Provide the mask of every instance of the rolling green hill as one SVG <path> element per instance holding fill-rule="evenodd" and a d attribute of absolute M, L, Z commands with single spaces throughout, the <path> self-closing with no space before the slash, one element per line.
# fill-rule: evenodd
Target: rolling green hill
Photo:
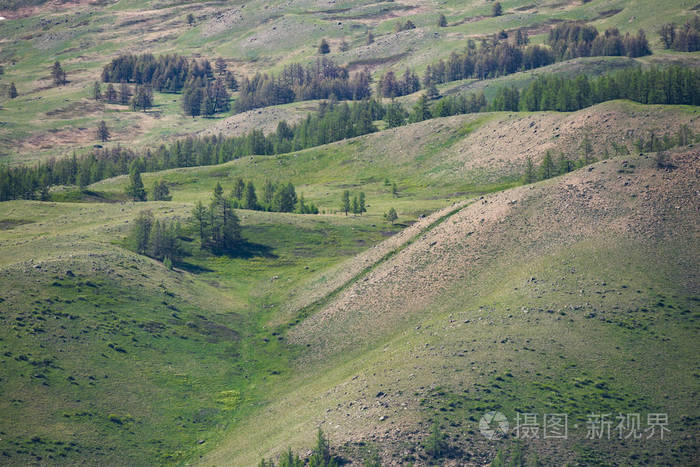
<path fill-rule="evenodd" d="M 172 169 L 140 173 L 150 201 L 135 203 L 127 193 L 133 175 L 124 175 L 139 164 L 124 156 L 121 169 L 80 181 L 89 170 L 64 164 L 66 185 L 32 179 L 0 206 L 0 465 L 270 465 L 285 466 L 281 456 L 290 449 L 311 466 L 319 428 L 340 465 L 529 465 L 696 465 L 698 457 L 700 198 L 699 107 L 691 105 L 647 105 L 608 96 L 574 112 L 491 111 L 488 105 L 473 113 L 408 121 L 394 128 L 365 102 L 353 108 L 352 121 L 367 127 L 322 140 L 335 142 L 297 150 L 233 152 L 241 140 L 224 142 L 212 159 L 223 164 L 195 166 L 171 146 Z M 651 71 L 633 85 L 661 94 L 678 94 L 682 84 L 669 78 L 667 89 L 655 89 L 648 76 L 671 64 L 697 70 L 700 54 L 663 48 L 659 26 L 694 20 L 700 6 L 689 0 L 504 0 L 498 17 L 490 0 L 181 1 L 106 0 L 86 1 L 0 0 L 0 181 L 5 188 L 29 165 L 74 155 L 117 159 L 127 153 L 145 157 L 172 143 L 212 145 L 222 136 L 277 132 L 279 122 L 300 123 L 310 115 L 328 115 L 333 96 L 195 118 L 184 115 L 181 92 L 154 92 L 154 107 L 144 112 L 90 97 L 105 65 L 121 54 L 178 54 L 193 60 L 221 58 L 240 81 L 257 73 L 279 75 L 287 64 L 316 64 L 322 39 L 328 40 L 331 58 L 351 72 L 369 69 L 374 99 L 379 81 L 388 70 L 400 77 L 408 67 L 422 77 L 427 67 L 483 41 L 508 40 L 525 31 L 531 44 L 546 44 L 549 30 L 568 21 L 633 34 L 645 29 L 652 55 L 565 58 L 543 67 L 438 84 L 436 93 L 447 97 L 482 92 L 490 104 L 503 88 L 523 90 L 541 76 L 596 77 L 638 66 Z M 254 183 L 260 201 L 266 184 L 294 185 L 297 195 L 318 208 L 319 214 L 257 210 L 232 209 L 240 220 L 242 240 L 224 252 L 203 241 L 192 216 L 198 201 L 208 206 L 219 184 L 227 197 L 239 180 Z M 133 233 L 144 210 L 175 226 L 180 254 L 158 260 L 135 252 Z M 566 415 L 566 437 L 545 437 L 547 417 Z M 343 213 L 342 197 L 366 196 L 366 213 Z M 432 89 L 396 97 L 408 111 Z M 51 68 L 58 59 L 68 75 L 65 85 L 53 85 Z M 151 202 L 153 185 L 162 181 L 172 200 Z M 111 132 L 110 141 L 97 141 L 96 126 L 103 119 Z M 308 131 L 322 133 L 335 122 L 316 118 Z M 681 89 L 699 89 L 694 74 L 690 76 Z M 481 419 L 505 416 L 508 428 Z M 530 438 L 517 425 L 528 414 Z M 9 98 L 10 82 L 16 85 L 18 97 Z M 233 109 L 241 93 L 231 92 Z M 697 102 L 691 95 L 673 102 Z"/>

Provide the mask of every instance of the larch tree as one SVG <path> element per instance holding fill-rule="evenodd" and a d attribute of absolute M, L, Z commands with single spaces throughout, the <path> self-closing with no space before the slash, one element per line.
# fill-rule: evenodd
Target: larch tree
<path fill-rule="evenodd" d="M 109 140 L 111 136 L 108 128 L 105 121 L 103 120 L 101 121 L 100 121 L 97 127 L 97 136 L 100 141 L 105 142 Z"/>
<path fill-rule="evenodd" d="M 318 48 L 318 53 L 321 54 L 326 54 L 330 53 L 330 47 L 326 39 L 322 39 L 320 44 Z"/>
<path fill-rule="evenodd" d="M 248 181 L 246 185 L 245 192 L 243 200 L 243 207 L 246 209 L 254 210 L 258 208 L 257 196 L 256 194 L 254 185 L 252 181 Z"/>
<path fill-rule="evenodd" d="M 390 208 L 388 212 L 384 215 L 385 219 L 393 225 L 394 223 L 398 218 L 398 216 L 396 211 L 393 207 L 391 208 Z"/>
<path fill-rule="evenodd" d="M 500 2 L 495 2 L 492 8 L 492 16 L 495 17 L 501 16 L 503 12 L 502 6 Z"/>
<path fill-rule="evenodd" d="M 227 69 L 227 64 L 225 60 L 221 57 L 218 57 L 215 62 L 215 66 L 216 70 L 219 75 L 223 75 L 226 73 Z"/>
<path fill-rule="evenodd" d="M 138 167 L 134 166 L 131 171 L 130 176 L 130 184 L 127 186 L 126 193 L 129 196 L 135 201 L 146 201 L 147 197 L 147 193 L 144 187 L 143 181 L 142 181 L 140 169 Z"/>
<path fill-rule="evenodd" d="M 232 194 L 233 198 L 234 198 L 240 201 L 243 198 L 246 186 L 244 180 L 240 177 L 238 177 L 234 183 L 234 188 L 233 186 Z"/>
<path fill-rule="evenodd" d="M 341 204 L 341 209 L 345 214 L 347 216 L 351 208 L 350 195 L 350 191 L 346 190 L 342 193 Z"/>
<path fill-rule="evenodd" d="M 66 74 L 61 65 L 57 59 L 52 67 L 51 74 L 54 84 L 54 85 L 58 86 L 63 85 L 67 83 Z"/>
<path fill-rule="evenodd" d="M 192 214 L 195 221 L 195 226 L 199 234 L 200 240 L 200 248 L 205 248 L 209 238 L 209 234 L 208 230 L 209 226 L 208 222 L 209 220 L 209 214 L 207 209 L 200 200 L 195 205 Z"/>
<path fill-rule="evenodd" d="M 94 82 L 92 94 L 93 99 L 98 101 L 102 99 L 101 85 L 99 81 L 95 81 L 97 82 Z"/>

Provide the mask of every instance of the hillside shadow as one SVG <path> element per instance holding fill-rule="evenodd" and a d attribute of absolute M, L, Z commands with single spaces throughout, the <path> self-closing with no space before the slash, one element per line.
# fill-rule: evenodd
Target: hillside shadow
<path fill-rule="evenodd" d="M 211 253 L 217 256 L 225 256 L 231 258 L 236 258 L 247 259 L 255 257 L 260 257 L 270 259 L 274 259 L 278 258 L 278 255 L 274 254 L 272 248 L 266 245 L 243 240 L 237 246 L 235 250 L 230 250 L 210 249 Z"/>
<path fill-rule="evenodd" d="M 177 268 L 193 274 L 199 274 L 209 272 L 213 272 L 213 270 L 202 266 L 190 263 L 186 261 L 181 260 L 179 261 L 174 261 L 173 266 Z"/>
<path fill-rule="evenodd" d="M 235 251 L 229 251 L 223 252 L 220 254 L 233 258 L 242 258 L 246 259 L 256 257 L 261 257 L 269 259 L 274 259 L 278 258 L 278 255 L 274 254 L 272 248 L 266 245 L 243 240 Z"/>

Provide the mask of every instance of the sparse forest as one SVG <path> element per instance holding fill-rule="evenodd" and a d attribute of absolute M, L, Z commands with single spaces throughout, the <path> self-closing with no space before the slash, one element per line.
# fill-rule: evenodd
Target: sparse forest
<path fill-rule="evenodd" d="M 291 126 L 283 121 L 279 123 L 276 132 L 266 135 L 256 129 L 245 136 L 232 138 L 213 136 L 184 139 L 141 155 L 125 148 L 97 150 L 88 156 L 50 160 L 32 167 L 0 167 L 0 200 L 23 198 L 34 199 L 43 188 L 63 184 L 78 184 L 82 187 L 108 177 L 128 173 L 133 161 L 139 159 L 144 172 L 171 168 L 218 164 L 249 155 L 266 155 L 281 154 L 321 145 L 344 139 L 375 132 L 374 121 L 386 119 L 392 127 L 434 118 L 488 110 L 533 111 L 548 110 L 573 111 L 613 99 L 627 99 L 645 104 L 677 104 L 698 105 L 700 101 L 700 72 L 687 67 L 672 66 L 667 68 L 629 69 L 590 79 L 583 75 L 570 79 L 545 75 L 532 82 L 523 91 L 503 86 L 489 105 L 482 93 L 444 97 L 431 105 L 423 95 L 408 111 L 395 101 L 385 105 L 371 99 L 355 103 L 322 103 L 319 113 Z"/>

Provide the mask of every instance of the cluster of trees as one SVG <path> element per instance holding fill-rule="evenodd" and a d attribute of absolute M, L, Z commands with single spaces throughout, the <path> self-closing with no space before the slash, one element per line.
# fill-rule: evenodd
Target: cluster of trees
<path fill-rule="evenodd" d="M 133 199 L 134 202 L 147 201 L 147 192 L 144 186 L 141 176 L 142 165 L 140 160 L 135 160 L 133 163 L 130 171 L 129 182 L 125 190 L 126 195 Z M 161 179 L 154 182 L 154 184 L 151 192 L 153 201 L 170 201 L 172 198 L 170 194 L 169 189 L 165 181 Z"/>
<path fill-rule="evenodd" d="M 229 90 L 238 90 L 238 83 L 233 74 L 227 70 L 227 62 L 220 57 L 215 61 L 216 73 L 208 59 L 191 60 L 176 54 L 156 57 L 150 53 L 137 55 L 127 54 L 115 58 L 102 69 L 102 81 L 109 83 L 104 98 L 107 102 L 125 105 L 131 104 L 133 110 L 145 110 L 153 106 L 153 89 L 163 92 L 178 92 L 183 90 L 183 109 L 186 115 L 195 116 L 203 115 L 209 116 L 219 112 L 226 112 L 230 110 L 230 99 Z M 102 99 L 100 83 L 95 83 L 93 93 L 95 99 Z M 132 97 L 132 92 L 127 83 L 137 83 Z M 120 83 L 119 93 L 112 83 Z"/>
<path fill-rule="evenodd" d="M 376 131 L 373 121 L 384 117 L 384 106 L 372 99 L 355 103 L 322 103 L 317 115 L 311 115 L 293 127 L 282 121 L 278 124 L 277 131 L 266 136 L 261 130 L 253 130 L 245 136 L 236 137 L 210 136 L 178 140 L 168 146 L 162 145 L 155 151 L 148 150 L 140 155 L 124 147 L 95 149 L 89 154 L 79 157 L 74 154 L 71 158 L 49 159 L 32 166 L 0 166 L 0 201 L 15 199 L 34 199 L 48 193 L 48 187 L 55 185 L 77 185 L 83 187 L 103 179 L 130 173 L 134 161 L 138 161 L 139 170 L 151 172 L 172 168 L 218 164 L 244 156 L 256 154 L 261 155 L 280 154 L 328 143 Z"/>
<path fill-rule="evenodd" d="M 130 105 L 133 110 L 141 110 L 145 111 L 153 106 L 154 99 L 153 90 L 150 84 L 142 85 L 136 85 L 134 90 L 125 82 L 120 83 L 118 92 L 113 84 L 109 83 L 104 93 L 102 91 L 101 82 L 94 82 L 92 90 L 92 97 L 97 101 L 103 100 L 108 103 L 113 104 Z"/>
<path fill-rule="evenodd" d="M 433 85 L 470 78 L 485 79 L 549 65 L 558 60 L 566 60 L 582 56 L 619 56 L 626 55 L 632 57 L 647 55 L 651 53 L 645 33 L 642 29 L 635 35 L 627 34 L 622 37 L 617 29 L 609 29 L 601 36 L 595 27 L 575 22 L 560 24 L 551 30 L 548 39 L 548 46 L 530 44 L 526 32 L 518 30 L 510 36 L 504 31 L 489 39 L 483 38 L 479 46 L 471 39 L 462 53 L 453 52 L 447 60 L 442 59 L 428 66 L 422 78 L 422 83 L 415 80 L 415 76 L 410 70 L 406 70 L 403 80 L 398 80 L 391 71 L 385 74 L 377 85 L 378 95 L 385 97 L 395 97 L 417 92 L 421 87 L 429 89 Z"/>
<path fill-rule="evenodd" d="M 353 196 L 351 201 L 349 190 L 345 190 L 342 195 L 341 202 L 341 210 L 347 216 L 350 211 L 355 215 L 361 215 L 365 212 L 367 212 L 366 203 L 365 192 L 360 192 L 358 197 L 358 195 Z"/>
<path fill-rule="evenodd" d="M 200 238 L 200 247 L 218 253 L 234 252 L 241 242 L 241 233 L 240 222 L 234 211 L 232 196 L 226 196 L 221 185 L 217 183 L 208 207 L 199 201 L 195 206 L 192 213 L 192 223 Z"/>
<path fill-rule="evenodd" d="M 470 41 L 466 50 L 460 53 L 453 52 L 447 60 L 442 59 L 427 67 L 422 79 L 423 86 L 427 88 L 432 85 L 445 83 L 451 81 L 473 78 L 482 79 L 508 74 L 523 70 L 527 70 L 544 66 L 554 63 L 555 58 L 550 48 L 539 45 L 528 45 L 527 35 L 521 31 L 517 31 L 512 41 L 508 39 L 508 35 L 504 33 L 490 41 L 484 39 L 478 47 L 474 42 Z"/>
<path fill-rule="evenodd" d="M 399 103 L 393 100 L 385 107 L 384 118 L 388 128 L 391 128 L 404 125 L 408 123 L 414 123 L 434 118 L 463 114 L 480 112 L 488 110 L 488 104 L 483 92 L 477 94 L 471 93 L 444 97 L 431 104 L 426 93 L 421 95 L 413 106 L 407 110 Z"/>
<path fill-rule="evenodd" d="M 664 24 L 659 31 L 661 42 L 666 49 L 671 49 L 684 52 L 691 52 L 700 50 L 700 16 L 695 15 L 693 19 L 688 21 L 683 25 L 677 26 L 673 23 Z"/>
<path fill-rule="evenodd" d="M 336 467 L 341 465 L 341 459 L 337 458 L 331 454 L 330 444 L 320 427 L 317 434 L 316 444 L 308 459 L 302 459 L 289 448 L 286 452 L 281 455 L 277 465 L 271 460 L 262 459 L 259 464 L 259 467 Z M 370 463 L 364 462 L 367 467 L 378 467 L 380 465 L 377 459 Z"/>
<path fill-rule="evenodd" d="M 240 93 L 235 105 L 235 111 L 242 112 L 256 108 L 298 101 L 316 99 L 327 99 L 333 97 L 337 100 L 361 100 L 370 96 L 371 74 L 366 70 L 362 70 L 351 75 L 347 68 L 339 66 L 331 59 L 324 57 L 319 59 L 314 63 L 305 67 L 297 63 L 285 66 L 279 75 L 257 74 L 251 78 L 242 78 L 240 86 Z"/>
<path fill-rule="evenodd" d="M 313 203 L 307 204 L 303 196 L 298 197 L 294 186 L 291 182 L 287 183 L 278 183 L 270 180 L 266 180 L 263 186 L 262 192 L 259 198 L 253 181 L 245 181 L 239 177 L 235 182 L 230 197 L 235 208 L 276 212 L 294 212 L 302 214 L 318 214 L 319 210 Z"/>
<path fill-rule="evenodd" d="M 120 55 L 102 68 L 102 81 L 106 83 L 119 83 L 124 82 L 142 85 L 148 85 L 161 92 L 180 92 L 186 83 L 199 79 L 203 81 L 212 80 L 214 76 L 214 71 L 209 60 L 203 59 L 199 61 L 175 54 L 165 55 L 156 57 L 151 53 L 134 55 L 130 54 Z"/>
<path fill-rule="evenodd" d="M 558 60 L 566 60 L 578 57 L 597 56 L 622 56 L 637 57 L 652 54 L 644 31 L 640 29 L 636 35 L 628 33 L 623 37 L 617 28 L 607 29 L 604 34 L 600 35 L 595 27 L 586 25 L 580 22 L 569 22 L 560 24 L 551 29 L 547 41 Z"/>
<path fill-rule="evenodd" d="M 397 21 L 394 26 L 395 32 L 399 32 L 414 29 L 416 28 L 415 24 L 410 20 L 408 20 L 405 22 Z"/>
<path fill-rule="evenodd" d="M 585 139 L 581 146 L 583 150 L 583 156 L 574 160 L 570 158 L 562 152 L 556 158 L 551 151 L 547 151 L 539 167 L 535 167 L 531 158 L 527 156 L 525 171 L 523 177 L 523 183 L 527 184 L 565 174 L 596 161 L 592 154 L 592 146 L 589 140 Z"/>
<path fill-rule="evenodd" d="M 139 213 L 132 226 L 127 240 L 132 249 L 140 254 L 145 255 L 164 262 L 168 267 L 172 267 L 172 261 L 179 259 L 182 255 L 182 249 L 180 240 L 181 232 L 181 225 L 177 222 L 171 222 L 164 220 L 156 220 L 150 210 L 145 210 Z"/>
<path fill-rule="evenodd" d="M 546 152 L 539 167 L 535 167 L 531 158 L 527 158 L 522 182 L 527 184 L 565 174 L 590 164 L 598 160 L 595 156 L 593 146 L 589 138 L 585 137 L 578 147 L 578 154 L 573 157 L 562 152 L 557 156 L 551 151 Z M 661 137 L 656 135 L 655 131 L 650 131 L 647 138 L 640 136 L 635 145 L 638 152 L 652 152 L 657 153 L 657 166 L 662 168 L 667 166 L 665 151 L 676 146 L 685 146 L 695 141 L 695 136 L 689 126 L 685 124 L 680 126 L 675 136 L 673 136 L 667 132 Z M 629 154 L 629 150 L 625 145 L 611 142 L 615 155 Z M 601 156 L 605 160 L 611 155 L 606 144 Z"/>
<path fill-rule="evenodd" d="M 635 143 L 636 149 L 640 152 L 658 152 L 667 150 L 677 146 L 685 146 L 695 142 L 696 136 L 687 124 L 683 124 L 679 128 L 675 136 L 666 131 L 662 136 L 656 134 L 654 130 L 650 131 L 647 138 L 640 136 Z"/>
<path fill-rule="evenodd" d="M 127 149 L 118 147 L 106 149 L 95 149 L 92 153 L 82 157 L 73 156 L 68 158 L 50 159 L 33 166 L 6 166 L 0 167 L 0 201 L 15 199 L 48 199 L 48 187 L 55 185 L 77 185 L 83 187 L 100 180 L 122 174 L 128 174 L 132 162 L 139 156 Z"/>
<path fill-rule="evenodd" d="M 170 194 L 169 189 L 165 181 L 161 179 L 162 180 L 155 181 L 152 190 L 152 197 L 154 201 L 169 201 L 173 198 Z"/>
<path fill-rule="evenodd" d="M 281 455 L 277 464 L 272 460 L 262 459 L 257 466 L 262 467 L 335 467 L 349 462 L 345 460 L 332 455 L 330 443 L 319 427 L 315 446 L 310 452 L 309 457 L 305 459 L 294 453 L 290 448 Z M 422 446 L 428 456 L 434 461 L 449 456 L 452 449 L 448 442 L 448 436 L 441 431 L 438 424 L 434 423 L 429 435 Z M 381 467 L 382 459 L 373 447 L 364 452 L 362 463 L 365 467 Z"/>
<path fill-rule="evenodd" d="M 563 78 L 555 75 L 541 76 L 521 92 L 514 88 L 502 88 L 491 104 L 491 110 L 532 111 L 552 110 L 565 111 L 574 111 L 601 102 L 617 99 L 627 99 L 646 104 L 679 104 L 696 105 L 700 104 L 700 71 L 684 67 L 673 66 L 668 68 L 652 68 L 645 70 L 639 67 L 632 68 L 591 79 L 584 75 L 573 78 Z"/>
<path fill-rule="evenodd" d="M 441 99 L 431 105 L 425 95 L 421 96 L 408 113 L 397 101 L 384 105 L 372 99 L 350 104 L 330 102 L 322 104 L 317 115 L 310 116 L 292 127 L 283 121 L 279 123 L 276 131 L 266 136 L 259 130 L 254 130 L 244 136 L 236 137 L 210 136 L 178 140 L 168 146 L 163 145 L 155 151 L 148 150 L 141 156 L 125 148 L 100 149 L 80 158 L 52 159 L 34 166 L 0 167 L 0 200 L 42 198 L 48 195 L 48 186 L 55 185 L 76 184 L 82 187 L 105 178 L 128 173 L 133 161 L 137 159 L 143 171 L 155 171 L 178 167 L 219 164 L 240 157 L 254 154 L 267 155 L 286 153 L 361 135 L 376 131 L 373 121 L 385 119 L 390 127 L 442 116 L 491 110 L 529 111 L 548 110 L 571 111 L 604 101 L 616 99 L 627 99 L 646 104 L 700 104 L 700 71 L 685 67 L 649 68 L 633 68 L 591 79 L 584 76 L 573 78 L 561 78 L 554 75 L 540 77 L 521 92 L 513 88 L 502 88 L 489 107 L 483 95 L 452 96 Z"/>
<path fill-rule="evenodd" d="M 210 116 L 220 112 L 226 112 L 230 110 L 230 96 L 223 79 L 219 78 L 213 81 L 203 81 L 198 78 L 187 83 L 183 95 L 183 109 L 186 115 L 194 117 L 201 115 Z"/>
<path fill-rule="evenodd" d="M 381 77 L 377 84 L 377 94 L 382 97 L 391 98 L 410 94 L 419 91 L 421 88 L 420 80 L 416 74 L 407 68 L 401 78 L 397 79 L 393 71 L 389 71 Z"/>

